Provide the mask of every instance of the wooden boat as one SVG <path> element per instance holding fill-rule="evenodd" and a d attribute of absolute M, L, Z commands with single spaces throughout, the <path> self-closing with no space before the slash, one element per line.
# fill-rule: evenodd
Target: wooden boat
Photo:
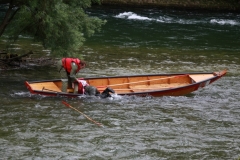
<path fill-rule="evenodd" d="M 83 78 L 90 85 L 97 87 L 101 93 L 107 86 L 115 90 L 116 94 L 121 95 L 153 96 L 155 97 L 162 96 L 180 96 L 185 95 L 204 87 L 208 85 L 217 80 L 226 74 L 228 72 L 225 70 L 219 72 L 201 73 L 185 73 L 163 74 L 136 75 L 124 76 L 119 76 L 91 78 Z M 62 83 L 60 79 L 55 80 L 51 80 L 35 81 L 30 82 L 26 81 L 25 84 L 30 92 L 33 94 L 38 94 L 48 96 L 58 96 L 77 97 L 83 94 L 74 94 L 72 89 L 68 89 L 68 92 L 61 92 Z"/>

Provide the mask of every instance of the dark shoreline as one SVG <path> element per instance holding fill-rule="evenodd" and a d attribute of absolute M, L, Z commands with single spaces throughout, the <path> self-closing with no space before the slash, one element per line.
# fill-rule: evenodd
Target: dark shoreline
<path fill-rule="evenodd" d="M 161 2 L 157 2 L 153 0 L 132 0 L 127 2 L 123 0 L 102 0 L 101 3 L 102 6 L 107 6 L 120 7 L 149 8 L 169 9 L 189 10 L 191 11 L 195 10 L 200 11 L 205 11 L 224 12 L 231 12 L 240 13 L 240 0 L 239 2 L 231 3 L 224 2 L 214 3 L 215 1 L 213 0 L 211 4 L 207 4 L 203 2 L 201 3 L 202 0 L 201 0 L 198 2 L 186 2 L 178 0 L 172 0 L 172 3 L 167 2 L 163 2 L 167 0 L 162 0 Z"/>

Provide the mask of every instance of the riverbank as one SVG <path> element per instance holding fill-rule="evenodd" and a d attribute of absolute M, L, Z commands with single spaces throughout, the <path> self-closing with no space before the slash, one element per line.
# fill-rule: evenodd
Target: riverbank
<path fill-rule="evenodd" d="M 230 1 L 222 0 L 208 0 L 210 1 L 202 0 L 194 0 L 196 1 L 189 0 L 185 1 L 179 0 L 101 0 L 101 4 L 104 5 L 109 5 L 126 6 L 130 6 L 149 7 L 166 8 L 186 9 L 194 9 L 206 10 L 227 11 L 240 12 L 240 0 L 234 0 Z"/>

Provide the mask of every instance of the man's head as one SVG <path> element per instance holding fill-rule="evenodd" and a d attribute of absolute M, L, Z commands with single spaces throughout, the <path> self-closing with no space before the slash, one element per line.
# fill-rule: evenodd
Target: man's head
<path fill-rule="evenodd" d="M 86 64 L 86 62 L 82 60 L 81 59 L 80 64 L 81 69 L 85 68 Z"/>

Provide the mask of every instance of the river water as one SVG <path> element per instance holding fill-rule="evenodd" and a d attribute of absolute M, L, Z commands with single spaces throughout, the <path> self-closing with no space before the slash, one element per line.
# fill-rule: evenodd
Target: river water
<path fill-rule="evenodd" d="M 103 99 L 82 97 L 71 99 L 60 97 L 46 97 L 30 94 L 24 85 L 24 81 L 31 80 L 53 79 L 59 77 L 54 65 L 41 67 L 30 64 L 21 70 L 15 69 L 1 72 L 0 83 L 1 91 L 0 124 L 0 159 L 135 159 L 139 160 L 172 159 L 219 159 L 236 159 L 240 157 L 239 139 L 240 127 L 240 60 L 240 14 L 193 11 L 183 11 L 166 9 L 126 8 L 95 7 L 88 11 L 89 15 L 97 16 L 108 21 L 101 32 L 90 38 L 80 50 L 81 55 L 88 63 L 88 67 L 79 73 L 79 77 L 126 75 L 156 73 L 197 72 L 219 71 L 223 69 L 228 69 L 227 75 L 221 79 L 207 87 L 185 96 L 175 97 L 122 97 L 116 96 L 110 99 Z M 28 38 L 23 38 L 11 47 L 18 52 L 29 49 L 34 49 L 40 52 L 48 54 L 48 50 L 42 50 L 38 44 L 29 43 Z M 104 127 L 99 127 L 74 110 L 65 107 L 60 101 L 64 101 L 98 122 L 102 123 Z M 4 46 L 4 41 L 1 41 L 1 46 Z"/>

